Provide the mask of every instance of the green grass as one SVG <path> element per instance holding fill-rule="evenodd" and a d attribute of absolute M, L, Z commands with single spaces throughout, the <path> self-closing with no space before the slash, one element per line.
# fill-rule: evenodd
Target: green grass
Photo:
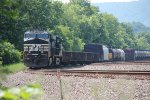
<path fill-rule="evenodd" d="M 10 73 L 15 73 L 19 71 L 24 70 L 26 68 L 24 64 L 22 63 L 16 63 L 18 64 L 13 64 L 2 66 L 0 66 L 0 72 L 3 73 L 9 74 Z"/>
<path fill-rule="evenodd" d="M 4 80 L 7 75 L 10 74 L 18 72 L 25 69 L 26 68 L 24 64 L 22 63 L 18 63 L 16 64 L 5 65 L 5 66 L 0 65 L 0 82 Z"/>

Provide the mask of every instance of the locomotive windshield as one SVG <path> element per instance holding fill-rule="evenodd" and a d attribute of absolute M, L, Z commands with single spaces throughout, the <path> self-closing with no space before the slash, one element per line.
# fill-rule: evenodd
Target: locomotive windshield
<path fill-rule="evenodd" d="M 25 34 L 24 38 L 48 38 L 50 36 L 47 34 Z"/>

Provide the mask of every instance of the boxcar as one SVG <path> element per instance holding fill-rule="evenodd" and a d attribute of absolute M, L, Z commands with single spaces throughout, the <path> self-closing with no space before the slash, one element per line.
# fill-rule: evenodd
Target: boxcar
<path fill-rule="evenodd" d="M 86 44 L 84 47 L 84 52 L 89 52 L 98 53 L 99 55 L 99 61 L 109 61 L 109 50 L 106 46 L 95 43 L 89 43 L 91 44 Z"/>

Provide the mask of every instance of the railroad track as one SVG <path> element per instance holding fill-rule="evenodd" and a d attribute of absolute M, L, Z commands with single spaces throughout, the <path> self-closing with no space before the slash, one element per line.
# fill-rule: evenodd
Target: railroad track
<path fill-rule="evenodd" d="M 113 65 L 111 64 L 117 65 L 121 65 L 119 64 L 124 65 L 150 65 L 150 61 L 135 61 L 131 62 L 125 61 L 119 62 L 121 61 L 118 61 L 114 62 L 107 62 L 97 63 L 93 63 L 93 65 Z"/>
<path fill-rule="evenodd" d="M 132 70 L 67 70 L 60 69 L 56 70 L 48 70 L 42 71 L 47 73 L 50 72 L 55 72 L 59 73 L 57 72 L 62 73 L 76 73 L 91 74 L 127 74 L 132 75 L 130 74 L 137 75 L 150 75 L 150 71 L 146 71 Z"/>
<path fill-rule="evenodd" d="M 52 70 L 39 70 L 33 71 L 35 70 L 28 70 L 24 72 L 26 73 L 35 74 L 50 75 L 61 76 L 68 76 L 83 77 L 89 77 L 96 78 L 100 77 L 107 78 L 119 78 L 134 79 L 139 79 L 143 80 L 145 79 L 150 80 L 150 71 L 146 71 L 132 70 L 70 70 L 58 69 L 54 69 Z"/>

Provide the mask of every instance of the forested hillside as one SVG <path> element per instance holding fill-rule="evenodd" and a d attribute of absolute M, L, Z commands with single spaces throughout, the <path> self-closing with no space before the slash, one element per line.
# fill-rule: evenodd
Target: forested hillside
<path fill-rule="evenodd" d="M 52 34 L 54 34 L 60 36 L 63 40 L 63 48 L 64 50 L 73 51 L 81 51 L 83 48 L 84 44 L 94 42 L 94 43 L 98 43 L 106 45 L 109 47 L 118 48 L 125 48 L 146 49 L 150 49 L 150 33 L 145 32 L 145 31 L 139 34 L 134 35 L 132 25 L 128 23 L 119 23 L 117 18 L 110 14 L 101 12 L 98 7 L 93 6 L 87 1 L 89 0 L 70 0 L 70 2 L 71 3 L 65 4 L 61 2 L 48 0 L 1 0 L 0 5 L 0 17 L 1 15 L 0 22 L 0 39 L 1 44 L 5 44 L 7 45 L 7 44 L 3 42 L 9 42 L 14 45 L 16 49 L 21 50 L 23 50 L 23 35 L 25 31 L 29 30 L 33 30 L 35 29 L 48 31 Z M 1 45 L 0 50 L 4 49 L 1 48 L 8 48 Z M 3 51 L 3 53 L 0 51 L 0 56 L 2 56 L 5 51 Z"/>
<path fill-rule="evenodd" d="M 133 30 L 135 34 L 141 32 L 145 33 L 149 33 L 150 31 L 150 27 L 146 27 L 146 26 L 139 22 L 133 22 L 128 24 L 132 24 L 131 25 L 133 28 Z"/>

